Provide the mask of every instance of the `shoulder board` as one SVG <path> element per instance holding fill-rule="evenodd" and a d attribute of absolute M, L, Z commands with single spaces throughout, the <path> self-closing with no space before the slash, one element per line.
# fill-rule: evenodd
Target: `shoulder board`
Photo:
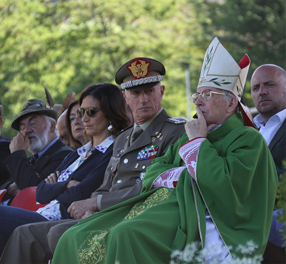
<path fill-rule="evenodd" d="M 166 120 L 169 122 L 175 124 L 185 124 L 187 121 L 187 119 L 183 117 L 172 117 L 171 119 L 171 117 Z"/>

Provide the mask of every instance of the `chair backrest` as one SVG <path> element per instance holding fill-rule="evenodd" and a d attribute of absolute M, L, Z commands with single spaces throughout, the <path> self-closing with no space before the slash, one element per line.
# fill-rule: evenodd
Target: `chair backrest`
<path fill-rule="evenodd" d="M 32 211 L 36 211 L 40 208 L 46 205 L 47 204 L 41 204 L 36 201 L 36 186 L 32 186 L 34 187 L 28 187 L 20 191 L 14 198 L 11 204 L 11 206 L 17 207 L 28 210 Z"/>
<path fill-rule="evenodd" d="M 0 192 L 0 203 L 1 203 L 4 196 L 7 191 L 7 189 L 1 189 Z"/>

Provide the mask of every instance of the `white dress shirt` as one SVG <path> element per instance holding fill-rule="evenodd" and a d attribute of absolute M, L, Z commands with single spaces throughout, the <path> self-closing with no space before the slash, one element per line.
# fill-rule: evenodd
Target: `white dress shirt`
<path fill-rule="evenodd" d="M 266 141 L 268 146 L 276 133 L 281 126 L 284 121 L 285 121 L 286 117 L 286 109 L 283 110 L 277 113 L 270 118 L 266 124 L 265 123 L 263 118 L 259 113 L 258 115 L 254 117 L 253 121 L 258 128 L 260 132 Z"/>

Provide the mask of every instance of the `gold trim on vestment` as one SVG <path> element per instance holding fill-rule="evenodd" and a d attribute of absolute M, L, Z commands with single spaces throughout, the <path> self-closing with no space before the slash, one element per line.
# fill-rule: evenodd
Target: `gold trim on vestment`
<path fill-rule="evenodd" d="M 146 199 L 145 201 L 136 203 L 122 221 L 115 226 L 102 230 L 91 231 L 81 244 L 79 248 L 78 252 L 80 263 L 85 263 L 96 264 L 100 262 L 105 258 L 106 254 L 106 245 L 107 241 L 106 240 L 108 236 L 106 236 L 110 230 L 124 222 L 128 220 L 132 219 L 141 214 L 146 210 L 150 208 L 158 205 L 162 202 L 169 198 L 171 194 L 173 189 L 164 188 L 160 188 Z"/>

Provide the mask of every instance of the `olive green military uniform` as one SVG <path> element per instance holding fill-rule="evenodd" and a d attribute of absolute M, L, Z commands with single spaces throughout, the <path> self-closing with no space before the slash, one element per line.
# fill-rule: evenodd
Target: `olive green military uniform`
<path fill-rule="evenodd" d="M 163 110 L 142 133 L 130 147 L 130 136 L 133 130 L 133 127 L 131 127 L 120 134 L 114 144 L 113 155 L 106 170 L 103 184 L 91 196 L 101 196 L 100 202 L 98 202 L 99 209 L 101 210 L 140 194 L 141 188 L 141 181 L 144 176 L 147 166 L 151 164 L 152 160 L 156 157 L 161 156 L 165 153 L 169 145 L 175 142 L 184 131 L 184 121 L 174 118 L 170 118 L 165 110 Z"/>

